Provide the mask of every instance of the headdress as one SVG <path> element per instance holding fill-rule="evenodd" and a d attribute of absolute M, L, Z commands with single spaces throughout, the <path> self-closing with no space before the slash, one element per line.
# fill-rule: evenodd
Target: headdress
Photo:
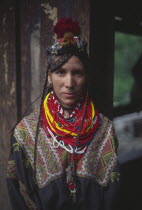
<path fill-rule="evenodd" d="M 70 18 L 61 18 L 57 23 L 53 29 L 56 34 L 57 34 L 57 38 L 51 48 L 47 48 L 47 54 L 53 54 L 57 55 L 70 54 L 87 53 L 87 42 L 80 39 L 80 28 L 78 24 L 79 23 L 74 21 Z"/>

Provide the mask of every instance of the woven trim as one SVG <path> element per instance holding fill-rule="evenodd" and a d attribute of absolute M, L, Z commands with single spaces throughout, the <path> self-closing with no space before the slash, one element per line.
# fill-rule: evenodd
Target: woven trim
<path fill-rule="evenodd" d="M 42 187 L 49 183 L 52 180 L 61 176 L 64 172 L 60 159 L 59 155 L 56 150 L 53 146 L 52 141 L 46 135 L 43 129 L 41 127 L 39 134 L 37 149 L 37 180 L 40 188 L 41 187 Z M 34 147 L 36 128 L 36 122 L 33 114 L 29 116 L 31 117 L 24 118 L 16 128 L 15 131 L 15 137 L 22 147 L 27 157 L 30 161 L 32 168 L 34 168 Z"/>
<path fill-rule="evenodd" d="M 17 178 L 16 175 L 16 168 L 14 160 L 8 160 L 7 174 L 7 178 Z"/>
<path fill-rule="evenodd" d="M 98 184 L 103 185 L 107 185 L 108 182 L 110 178 L 110 175 L 114 168 L 117 163 L 118 159 L 116 152 L 115 141 L 114 133 L 112 123 L 107 118 L 102 115 L 101 116 L 101 122 L 102 124 L 95 135 L 93 140 L 88 148 L 83 160 L 78 166 L 77 172 L 78 176 L 86 177 L 95 179 Z"/>
<path fill-rule="evenodd" d="M 28 194 L 27 194 L 25 185 L 20 181 L 19 180 L 20 192 L 23 197 L 27 207 L 31 210 L 37 210 L 36 204 L 32 201 Z"/>
<path fill-rule="evenodd" d="M 116 152 L 114 132 L 113 129 L 112 122 L 107 119 L 107 118 L 100 114 L 100 123 L 99 127 L 96 132 L 92 141 L 88 147 L 87 151 L 81 158 L 78 162 L 77 169 L 77 175 L 83 177 L 89 178 L 93 178 L 97 183 L 103 186 L 107 184 L 110 178 L 110 175 L 114 168 L 118 160 Z M 37 148 L 37 180 L 39 187 L 43 187 L 53 180 L 58 178 L 62 176 L 65 172 L 67 164 L 68 158 L 68 152 L 62 148 L 58 147 L 59 148 L 54 148 L 52 139 L 48 138 L 43 128 L 40 128 L 38 141 Z M 37 122 L 36 122 L 38 111 L 37 114 L 33 113 L 27 117 L 22 120 L 15 130 L 15 137 L 22 147 L 25 152 L 27 157 L 30 161 L 32 167 L 33 169 L 34 157 L 34 146 L 36 127 Z"/>

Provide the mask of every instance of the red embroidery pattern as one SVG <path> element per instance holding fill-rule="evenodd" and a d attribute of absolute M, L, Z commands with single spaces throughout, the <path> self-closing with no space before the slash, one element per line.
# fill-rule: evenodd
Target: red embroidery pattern
<path fill-rule="evenodd" d="M 110 175 L 115 166 L 117 161 L 117 157 L 115 151 L 115 146 L 114 141 L 115 141 L 113 132 L 112 123 L 108 119 L 101 115 L 100 124 L 95 134 L 93 139 L 86 152 L 76 163 L 77 175 L 82 176 L 88 178 L 92 178 L 101 185 L 106 185 L 110 179 Z M 60 147 L 54 149 L 52 139 L 48 138 L 43 128 L 40 129 L 40 130 L 37 148 L 37 179 L 39 187 L 43 187 L 53 180 L 58 178 L 62 176 L 65 172 L 67 166 L 68 156 L 68 152 Z M 27 158 L 29 158 L 31 165 L 33 168 L 34 144 L 37 119 L 38 111 L 37 113 L 33 113 L 29 116 L 23 119 L 17 127 L 15 131 L 15 136 L 17 140 L 21 145 L 26 154 Z"/>
<path fill-rule="evenodd" d="M 7 174 L 7 178 L 16 178 L 16 168 L 14 160 L 8 160 Z"/>

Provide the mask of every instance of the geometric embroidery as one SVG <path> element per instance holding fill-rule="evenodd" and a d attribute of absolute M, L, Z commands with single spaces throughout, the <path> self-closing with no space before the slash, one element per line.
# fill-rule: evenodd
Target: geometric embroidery
<path fill-rule="evenodd" d="M 28 208 L 29 209 L 33 210 L 37 210 L 37 208 L 35 204 L 31 199 L 27 193 L 26 190 L 26 186 L 25 188 L 24 184 L 20 181 L 19 180 L 20 192 L 23 197 L 26 204 Z"/>
<path fill-rule="evenodd" d="M 116 152 L 115 143 L 116 139 L 115 139 L 112 125 L 108 119 L 102 115 L 100 113 L 102 124 L 97 131 L 95 135 L 93 140 L 89 146 L 85 155 L 84 155 L 82 163 L 79 163 L 77 172 L 78 176 L 81 176 L 95 179 L 98 184 L 105 186 L 108 182 L 110 178 L 110 175 L 114 168 L 118 160 Z"/>
<path fill-rule="evenodd" d="M 46 185 L 52 180 L 59 177 L 64 173 L 62 164 L 60 160 L 60 156 L 59 151 L 57 152 L 55 148 L 53 146 L 52 142 L 46 135 L 46 134 L 43 129 L 40 129 L 37 147 L 37 158 L 36 162 L 37 168 L 37 180 L 39 187 L 42 187 Z M 22 147 L 26 157 L 30 160 L 30 165 L 31 163 L 32 168 L 34 168 L 34 146 L 35 140 L 36 126 L 35 116 L 36 115 L 32 114 L 26 118 L 23 119 L 16 127 L 14 135 L 17 141 L 21 146 Z M 62 151 L 63 153 L 63 148 Z"/>
<path fill-rule="evenodd" d="M 112 182 L 117 181 L 119 181 L 120 177 L 120 173 L 118 172 L 112 172 L 110 176 L 110 178 Z"/>
<path fill-rule="evenodd" d="M 16 169 L 14 160 L 8 160 L 7 173 L 7 178 L 16 178 Z"/>
<path fill-rule="evenodd" d="M 78 176 L 94 179 L 98 184 L 103 185 L 107 185 L 110 178 L 110 175 L 114 168 L 116 164 L 118 159 L 117 157 L 115 145 L 116 145 L 113 129 L 112 122 L 107 118 L 100 114 L 100 124 L 94 135 L 94 137 L 87 149 L 86 153 L 84 154 L 78 162 L 76 168 L 76 172 Z M 40 188 L 46 185 L 53 180 L 62 176 L 65 172 L 66 166 L 67 168 L 68 152 L 60 147 L 56 148 L 53 146 L 53 142 L 51 138 L 47 137 L 44 129 L 40 128 L 39 132 L 39 136 L 37 146 L 37 159 L 36 163 L 37 167 L 37 181 Z M 38 116 L 38 112 L 35 112 L 30 115 L 22 120 L 17 126 L 15 130 L 15 137 L 17 141 L 21 146 L 26 155 L 30 162 L 33 169 L 34 167 L 34 144 L 35 139 L 36 127 Z"/>
<path fill-rule="evenodd" d="M 102 158 L 105 165 L 107 165 L 107 163 L 111 160 L 113 156 L 113 152 L 109 152 L 111 153 L 104 154 Z"/>

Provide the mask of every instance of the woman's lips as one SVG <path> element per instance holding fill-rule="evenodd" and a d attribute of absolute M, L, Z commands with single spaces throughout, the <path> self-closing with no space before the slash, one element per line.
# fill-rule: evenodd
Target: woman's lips
<path fill-rule="evenodd" d="M 65 96 L 70 97 L 75 97 L 75 93 L 63 93 Z"/>

